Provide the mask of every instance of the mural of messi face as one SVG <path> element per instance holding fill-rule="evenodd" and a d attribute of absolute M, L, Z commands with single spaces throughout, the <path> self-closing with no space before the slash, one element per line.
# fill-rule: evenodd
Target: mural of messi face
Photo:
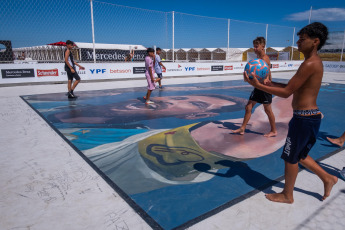
<path fill-rule="evenodd" d="M 252 116 L 251 122 L 248 127 L 250 131 L 243 135 L 232 134 L 230 130 L 242 123 L 242 118 L 219 121 L 207 121 L 192 124 L 168 130 L 153 130 L 149 132 L 134 136 L 118 143 L 112 143 L 84 152 L 102 171 L 128 193 L 133 194 L 152 190 L 170 185 L 196 183 L 208 180 L 214 176 L 202 171 L 216 171 L 227 166 L 217 163 L 225 160 L 233 162 L 238 161 L 243 161 L 267 155 L 279 149 L 284 144 L 288 127 L 288 122 L 292 115 L 291 106 L 291 98 L 283 99 L 274 97 L 272 106 L 276 115 L 278 134 L 275 138 L 266 138 L 261 134 L 269 125 L 267 117 L 263 110 L 262 106 L 257 107 Z"/>
<path fill-rule="evenodd" d="M 127 101 L 103 105 L 86 106 L 81 108 L 77 108 L 67 111 L 50 115 L 49 120 L 56 122 L 73 123 L 102 124 L 123 124 L 160 118 L 173 117 L 184 119 L 197 119 L 216 116 L 220 113 L 241 110 L 243 109 L 247 100 L 242 98 L 235 97 L 224 95 L 204 94 L 206 95 L 198 94 L 194 95 L 178 96 L 154 97 L 152 100 L 156 103 L 149 106 L 145 105 L 141 99 L 132 99 Z"/>

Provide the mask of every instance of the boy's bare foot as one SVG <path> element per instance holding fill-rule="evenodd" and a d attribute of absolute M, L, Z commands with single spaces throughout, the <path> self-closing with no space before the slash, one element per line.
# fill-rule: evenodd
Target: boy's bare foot
<path fill-rule="evenodd" d="M 323 200 L 324 200 L 329 196 L 334 185 L 338 182 L 338 178 L 335 176 L 331 176 L 331 179 L 329 181 L 325 182 L 324 183 L 324 195 L 322 199 Z"/>
<path fill-rule="evenodd" d="M 268 137 L 275 137 L 277 134 L 277 132 L 273 132 L 271 131 L 263 136 Z"/>
<path fill-rule="evenodd" d="M 234 133 L 237 134 L 244 135 L 244 132 L 245 130 L 241 128 L 235 130 L 231 130 L 233 134 Z"/>
<path fill-rule="evenodd" d="M 327 140 L 333 144 L 338 146 L 341 147 L 344 145 L 344 142 L 340 141 L 339 138 L 334 139 L 327 137 Z"/>
<path fill-rule="evenodd" d="M 275 193 L 271 194 L 265 194 L 266 198 L 271 201 L 274 202 L 285 203 L 292 204 L 294 201 L 293 197 L 289 197 L 284 194 L 285 193 Z"/>

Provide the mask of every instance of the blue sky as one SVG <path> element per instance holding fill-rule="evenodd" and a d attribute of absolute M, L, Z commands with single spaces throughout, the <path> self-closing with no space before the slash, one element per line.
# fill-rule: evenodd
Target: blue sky
<path fill-rule="evenodd" d="M 292 40 L 297 41 L 297 37 L 293 35 L 293 27 L 296 27 L 295 35 L 299 29 L 308 24 L 309 12 L 311 5 L 313 8 L 311 21 L 321 21 L 332 31 L 338 31 L 333 38 L 333 42 L 342 43 L 342 39 L 345 28 L 345 0 L 319 1 L 304 0 L 276 1 L 263 1 L 259 3 L 253 0 L 241 1 L 217 0 L 209 1 L 185 0 L 165 1 L 153 0 L 149 1 L 135 0 L 96 0 L 94 5 L 95 39 L 96 43 L 139 44 L 146 46 L 156 45 L 165 48 L 172 48 L 172 16 L 170 12 L 175 11 L 175 48 L 183 48 L 226 47 L 228 23 L 227 19 L 231 19 L 230 24 L 230 47 L 251 47 L 251 41 L 257 36 L 265 36 L 266 24 L 269 24 L 268 31 L 268 46 L 287 46 L 292 45 Z M 14 47 L 41 45 L 68 39 L 81 42 L 92 42 L 90 7 L 89 0 L 2 0 L 0 7 L 0 39 L 7 39 L 12 41 Z M 188 14 L 205 16 L 201 17 L 192 16 Z M 148 9 L 141 10 L 137 8 Z"/>
<path fill-rule="evenodd" d="M 312 6 L 315 11 L 324 8 L 342 8 L 343 12 L 337 15 L 331 11 L 327 14 L 320 14 L 320 12 L 314 12 L 318 14 L 312 15 L 314 19 L 323 21 L 330 26 L 334 26 L 345 27 L 345 0 L 303 0 L 275 1 L 269 0 L 263 1 L 247 0 L 243 1 L 239 0 L 214 0 L 210 1 L 198 0 L 177 0 L 171 1 L 153 0 L 149 1 L 133 0 L 108 0 L 106 1 L 116 4 L 168 12 L 174 11 L 191 14 L 220 18 L 227 18 L 245 21 L 255 22 L 267 24 L 273 24 L 292 27 L 296 26 L 303 27 L 308 21 L 310 7 Z M 327 17 L 330 17 L 334 20 L 326 21 Z M 302 13 L 301 16 L 297 14 Z"/>

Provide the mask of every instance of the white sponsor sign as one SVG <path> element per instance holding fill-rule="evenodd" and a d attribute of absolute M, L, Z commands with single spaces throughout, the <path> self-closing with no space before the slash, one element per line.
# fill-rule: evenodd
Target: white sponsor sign
<path fill-rule="evenodd" d="M 345 72 L 345 62 L 335 62 L 325 61 L 323 63 L 325 73 L 326 72 Z"/>

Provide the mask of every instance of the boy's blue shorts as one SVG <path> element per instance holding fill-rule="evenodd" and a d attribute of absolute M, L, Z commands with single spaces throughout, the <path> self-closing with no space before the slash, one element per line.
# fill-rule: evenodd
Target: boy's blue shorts
<path fill-rule="evenodd" d="M 294 113 L 293 118 L 290 120 L 288 133 L 282 155 L 280 157 L 289 163 L 294 164 L 298 163 L 301 159 L 305 159 L 311 149 L 315 143 L 319 130 L 321 122 L 321 112 L 318 110 L 295 110 Z"/>

